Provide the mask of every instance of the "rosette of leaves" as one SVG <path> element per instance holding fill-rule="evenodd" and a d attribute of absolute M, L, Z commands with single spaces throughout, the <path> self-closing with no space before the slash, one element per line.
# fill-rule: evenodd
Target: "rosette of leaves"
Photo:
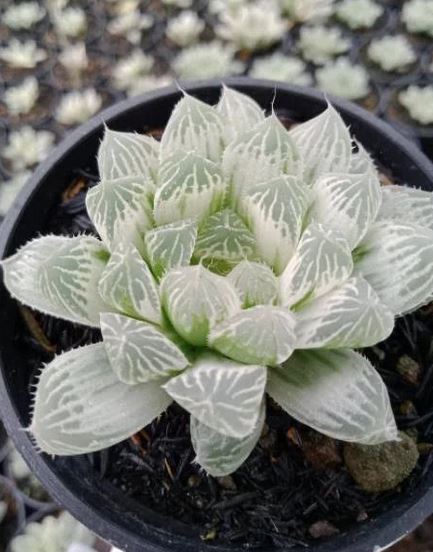
<path fill-rule="evenodd" d="M 106 448 L 136 433 L 175 401 L 191 414 L 191 435 L 197 462 L 213 476 L 231 473 L 245 460 L 259 439 L 265 418 L 266 393 L 294 418 L 335 439 L 371 444 L 397 439 L 397 431 L 386 387 L 371 363 L 354 349 L 374 345 L 391 334 L 395 317 L 423 305 L 433 294 L 433 208 L 431 193 L 394 186 L 381 189 L 376 167 L 363 146 L 355 143 L 337 111 L 330 104 L 320 115 L 288 131 L 273 113 L 267 117 L 253 99 L 225 87 L 218 105 L 212 107 L 186 93 L 173 110 L 160 142 L 143 135 L 106 130 L 98 155 L 100 182 L 87 193 L 87 209 L 100 237 L 48 235 L 34 239 L 3 262 L 5 284 L 14 297 L 40 311 L 75 322 L 101 328 L 103 341 L 64 353 L 44 367 L 37 382 L 30 429 L 40 449 L 54 455 L 74 455 Z"/>

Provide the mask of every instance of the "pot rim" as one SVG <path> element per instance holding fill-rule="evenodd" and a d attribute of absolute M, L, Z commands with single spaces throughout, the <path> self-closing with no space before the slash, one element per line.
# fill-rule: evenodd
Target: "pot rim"
<path fill-rule="evenodd" d="M 217 552 L 234 552 L 245 548 L 221 544 L 209 546 L 192 542 L 190 537 L 176 532 L 176 522 L 163 516 L 157 516 L 162 523 L 158 527 L 150 520 L 140 534 L 129 530 L 114 517 L 101 514 L 97 496 L 87 503 L 82 495 L 72 490 L 60 479 L 48 458 L 36 452 L 29 434 L 22 427 L 17 407 L 8 391 L 3 375 L 4 363 L 0 357 L 0 413 L 7 430 L 34 473 L 44 484 L 51 496 L 59 503 L 66 504 L 69 511 L 84 524 L 90 524 L 93 531 L 120 547 L 130 551 L 162 552 L 168 550 L 175 552 L 213 550 Z M 75 145 L 102 126 L 105 121 L 112 123 L 121 116 L 143 104 L 162 98 L 178 98 L 182 92 L 178 86 L 169 86 L 139 96 L 127 99 L 106 109 L 70 133 L 37 168 L 8 213 L 2 225 L 0 235 L 0 258 L 4 257 L 11 238 L 21 222 L 20 214 L 23 206 L 29 202 L 47 173 L 53 170 Z M 415 503 L 410 505 L 399 514 L 392 509 L 371 520 L 362 531 L 361 524 L 348 532 L 319 544 L 312 544 L 310 550 L 316 552 L 378 552 L 401 536 L 410 532 L 433 511 L 433 487 L 429 487 Z M 398 151 L 405 153 L 419 169 L 427 175 L 433 190 L 433 166 L 429 160 L 417 147 L 386 123 L 376 118 L 361 108 L 347 101 L 327 96 L 340 113 L 363 121 L 364 125 L 371 127 L 382 141 L 388 142 Z M 277 95 L 279 90 L 294 96 L 326 105 L 324 94 L 310 88 L 294 86 L 278 82 L 238 77 L 233 78 L 205 80 L 186 83 L 182 90 L 192 94 L 211 88 L 215 90 L 226 84 L 247 93 L 259 89 Z M 277 549 L 272 546 L 260 548 L 260 552 L 270 552 Z M 95 487 L 90 487 L 90 492 L 99 492 Z"/>

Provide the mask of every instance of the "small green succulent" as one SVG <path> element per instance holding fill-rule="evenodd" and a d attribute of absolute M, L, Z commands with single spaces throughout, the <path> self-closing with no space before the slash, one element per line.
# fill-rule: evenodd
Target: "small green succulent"
<path fill-rule="evenodd" d="M 300 58 L 287 56 L 277 52 L 268 56 L 255 59 L 249 72 L 250 76 L 258 78 L 285 81 L 296 85 L 307 86 L 312 84 L 312 77 L 307 71 L 306 65 Z"/>
<path fill-rule="evenodd" d="M 409 87 L 399 93 L 398 98 L 400 104 L 404 106 L 413 120 L 423 125 L 433 125 L 433 86 L 431 85 L 424 86 L 410 85 Z"/>
<path fill-rule="evenodd" d="M 401 18 L 408 31 L 415 33 L 421 33 L 433 37 L 433 0 L 410 0 L 405 2 L 402 8 Z"/>
<path fill-rule="evenodd" d="M 340 54 L 347 52 L 350 47 L 350 40 L 344 37 L 339 28 L 329 28 L 322 25 L 305 26 L 300 29 L 300 37 L 298 43 L 298 47 L 302 54 L 305 60 L 312 62 L 318 65 L 322 65 Z"/>
<path fill-rule="evenodd" d="M 393 36 L 389 35 L 384 37 L 372 40 L 367 50 L 368 58 L 385 71 L 390 72 L 407 72 L 410 66 L 416 62 L 417 56 L 415 50 L 405 36 L 401 35 L 397 35 Z"/>
<path fill-rule="evenodd" d="M 219 103 L 213 107 L 185 93 L 174 109 L 159 143 L 149 136 L 106 130 L 98 155 L 100 183 L 87 192 L 87 209 L 100 237 L 51 235 L 35 238 L 2 263 L 5 283 L 12 296 L 40 311 L 81 324 L 102 328 L 102 341 L 63 353 L 43 368 L 36 386 L 30 430 L 39 448 L 51 454 L 72 455 L 104 449 L 136 433 L 175 401 L 191 414 L 190 430 L 197 462 L 212 475 L 230 474 L 243 463 L 259 439 L 264 424 L 266 392 L 294 418 L 327 435 L 341 440 L 372 444 L 397 439 L 397 430 L 385 384 L 367 359 L 352 349 L 375 345 L 391 334 L 395 317 L 426 303 L 433 294 L 433 194 L 398 186 L 381 188 L 375 164 L 361 144 L 354 142 L 341 117 L 330 104 L 322 114 L 287 131 L 273 112 L 268 117 L 252 99 L 225 86 Z"/>
<path fill-rule="evenodd" d="M 350 100 L 358 100 L 366 97 L 370 93 L 369 74 L 363 66 L 354 64 L 347 58 L 338 58 L 336 61 L 327 63 L 324 67 L 317 69 L 316 74 L 316 78 L 318 86 L 323 91 L 343 97 Z"/>
<path fill-rule="evenodd" d="M 378 4 L 373 0 L 343 0 L 336 6 L 335 11 L 337 18 L 348 26 L 352 30 L 371 28 L 376 22 L 378 18 L 382 15 L 384 8 Z"/>

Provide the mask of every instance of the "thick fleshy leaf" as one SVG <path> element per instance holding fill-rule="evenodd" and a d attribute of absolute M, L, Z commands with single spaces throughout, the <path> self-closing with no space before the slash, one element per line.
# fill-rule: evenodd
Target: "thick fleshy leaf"
<path fill-rule="evenodd" d="M 317 179 L 313 186 L 314 200 L 311 210 L 311 218 L 315 221 L 324 225 L 339 233 L 347 240 L 351 248 L 355 248 L 365 235 L 369 227 L 375 219 L 379 210 L 382 198 L 380 184 L 376 171 L 371 170 L 361 174 L 328 174 Z"/>
<path fill-rule="evenodd" d="M 249 130 L 264 119 L 264 112 L 256 102 L 248 96 L 223 85 L 221 98 L 216 108 L 223 118 L 224 122 L 224 138 L 226 143 L 229 143 L 231 140 Z"/>
<path fill-rule="evenodd" d="M 101 242 L 90 236 L 67 237 L 48 235 L 30 241 L 15 254 L 2 262 L 5 285 L 12 296 L 25 304 L 50 315 L 86 325 L 99 326 L 99 313 L 107 308 L 97 290 L 97 285 L 109 255 Z"/>
<path fill-rule="evenodd" d="M 206 354 L 197 360 L 195 365 L 167 382 L 163 387 L 172 398 L 201 422 L 224 435 L 237 438 L 244 438 L 253 432 L 258 422 L 267 376 L 267 370 L 264 366 L 244 365 L 216 355 Z"/>
<path fill-rule="evenodd" d="M 226 356 L 243 363 L 273 366 L 279 365 L 289 358 L 296 346 L 295 323 L 295 316 L 284 308 L 268 305 L 259 305 L 242 311 L 214 327 L 209 335 L 208 341 L 210 346 Z"/>
<path fill-rule="evenodd" d="M 375 222 L 359 247 L 359 253 L 355 268 L 356 272 L 367 280 L 374 289 L 380 298 L 397 316 L 415 309 L 430 301 L 433 297 L 433 230 L 413 224 L 388 220 Z"/>
<path fill-rule="evenodd" d="M 310 181 L 323 174 L 330 172 L 343 173 L 348 171 L 351 162 L 352 142 L 349 131 L 341 117 L 329 103 L 327 109 L 319 115 L 297 126 L 290 131 L 290 135 L 304 158 L 306 178 Z"/>
<path fill-rule="evenodd" d="M 207 342 L 207 337 L 210 329 L 223 320 L 237 313 L 240 309 L 240 300 L 234 287 L 227 278 L 214 274 L 202 266 L 198 265 L 177 268 L 170 270 L 161 282 L 161 300 L 166 313 L 178 334 L 191 344 L 198 346 L 205 346 Z"/>
<path fill-rule="evenodd" d="M 110 249 L 114 248 L 119 241 L 131 242 L 140 247 L 141 237 L 146 230 L 152 227 L 152 198 L 154 187 L 150 180 L 134 177 L 127 177 L 114 180 L 104 180 L 89 190 L 86 197 L 86 206 L 91 219 L 103 241 Z"/>
<path fill-rule="evenodd" d="M 165 128 L 161 141 L 161 153 L 162 159 L 166 159 L 174 152 L 181 150 L 185 152 L 194 152 L 198 155 L 216 162 L 220 160 L 223 148 L 223 141 L 224 123 L 221 114 L 213 107 L 189 95 L 185 94 L 175 107 Z"/>
<path fill-rule="evenodd" d="M 154 178 L 158 162 L 159 150 L 159 144 L 154 138 L 136 133 L 124 132 L 118 132 L 105 128 L 104 137 L 101 143 L 98 153 L 98 164 L 100 180 L 110 180 L 123 179 L 127 177 L 141 177 L 145 179 Z"/>
<path fill-rule="evenodd" d="M 186 153 L 179 152 L 174 154 L 162 164 L 159 176 L 160 185 L 155 193 L 154 215 L 157 225 L 162 225 L 190 218 L 196 218 L 201 221 L 211 214 L 221 209 L 225 200 L 226 185 L 219 168 L 216 164 L 192 152 Z"/>
<path fill-rule="evenodd" d="M 266 413 L 265 404 L 263 400 L 260 410 L 260 414 L 258 422 L 252 433 L 246 437 L 239 439 L 227 436 L 218 432 L 197 420 L 195 417 L 191 416 L 190 428 L 192 443 L 196 456 L 195 460 L 206 472 L 215 477 L 220 477 L 234 472 L 248 457 L 256 445 L 262 433 Z"/>
<path fill-rule="evenodd" d="M 138 251 L 132 244 L 128 245 L 120 242 L 114 251 L 101 277 L 99 285 L 99 292 L 104 301 L 115 309 L 130 316 L 144 319 L 157 324 L 161 323 L 161 307 L 157 285 L 147 264 L 141 257 Z"/>
<path fill-rule="evenodd" d="M 192 219 L 188 219 L 149 230 L 145 235 L 144 240 L 146 255 L 154 274 L 159 278 L 169 269 L 180 266 L 188 265 L 191 259 L 196 242 L 197 232 L 197 224 Z"/>
<path fill-rule="evenodd" d="M 280 277 L 280 297 L 283 305 L 291 307 L 305 301 L 313 299 L 340 285 L 350 277 L 353 269 L 353 264 L 350 247 L 345 239 L 324 226 L 313 223 L 307 227 L 302 236 L 294 255 Z"/>
<path fill-rule="evenodd" d="M 235 268 L 229 273 L 227 277 L 235 287 L 242 302 L 242 307 L 247 308 L 261 304 L 274 304 L 278 295 L 278 281 L 272 270 L 265 264 L 245 260 L 237 264 Z"/>
<path fill-rule="evenodd" d="M 310 202 L 310 192 L 302 182 L 292 176 L 281 176 L 264 183 L 254 185 L 247 190 L 242 201 L 242 206 L 248 221 L 249 226 L 255 236 L 257 251 L 261 258 L 271 265 L 278 275 L 282 272 L 293 254 L 300 238 L 305 216 Z"/>
<path fill-rule="evenodd" d="M 369 171 L 373 171 L 377 170 L 372 158 L 365 148 L 358 141 L 354 140 L 357 150 L 352 152 L 349 169 L 348 173 L 355 174 L 363 174 Z"/>
<path fill-rule="evenodd" d="M 36 390 L 32 422 L 30 428 L 38 446 L 45 452 L 56 455 L 74 455 L 91 452 L 107 448 L 129 437 L 149 423 L 169 406 L 172 401 L 158 383 L 152 382 L 133 386 L 122 383 L 111 368 L 103 343 L 98 343 L 67 352 L 57 357 L 43 369 Z"/>
<path fill-rule="evenodd" d="M 101 329 L 105 348 L 112 368 L 121 382 L 133 385 L 169 377 L 187 367 L 189 362 L 180 349 L 161 331 L 153 325 L 118 314 L 108 313 L 101 313 Z"/>
<path fill-rule="evenodd" d="M 296 347 L 300 349 L 325 348 L 329 349 L 346 347 L 357 348 L 371 346 L 383 340 L 389 336 L 394 326 L 394 316 L 390 309 L 380 301 L 372 287 L 361 277 L 349 279 L 345 284 L 310 302 L 297 313 L 297 324 L 296 331 L 298 339 Z"/>
<path fill-rule="evenodd" d="M 267 391 L 274 400 L 295 419 L 330 437 L 344 441 L 374 444 L 397 439 L 397 430 L 386 387 L 379 375 L 367 359 L 350 349 L 342 349 L 333 351 L 318 350 L 314 351 L 296 351 L 283 367 L 269 370 L 268 377 Z"/>
<path fill-rule="evenodd" d="M 433 193 L 428 191 L 396 185 L 389 185 L 382 188 L 382 203 L 378 218 L 379 220 L 390 219 L 398 222 L 403 221 L 406 223 L 412 223 L 420 226 L 424 226 L 433 230 Z"/>

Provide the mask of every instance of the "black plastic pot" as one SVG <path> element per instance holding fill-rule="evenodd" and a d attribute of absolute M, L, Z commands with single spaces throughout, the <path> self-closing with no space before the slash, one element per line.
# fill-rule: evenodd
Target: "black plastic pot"
<path fill-rule="evenodd" d="M 22 352 L 14 343 L 19 316 L 16 302 L 11 299 L 4 286 L 0 286 L 0 369 L 0 410 L 8 431 L 33 471 L 46 487 L 50 495 L 95 532 L 128 552 L 196 552 L 200 551 L 229 552 L 242 549 L 223 545 L 207 545 L 200 540 L 198 530 L 162 516 L 133 501 L 93 471 L 86 457 L 52 458 L 36 453 L 28 434 L 21 429 L 29 424 L 29 370 Z M 69 135 L 37 170 L 5 219 L 0 236 L 0 258 L 9 255 L 40 231 L 51 207 L 56 204 L 64 187 L 70 183 L 73 169 L 85 166 L 96 171 L 96 152 L 103 133 L 103 121 L 116 130 L 141 132 L 147 129 L 164 127 L 181 93 L 176 87 L 169 87 L 124 101 L 108 109 Z M 320 543 L 312 543 L 312 552 L 375 552 L 412 530 L 433 512 L 433 470 L 427 472 L 421 485 L 409 496 L 404 496 L 378 518 L 358 525 L 346 533 Z M 350 103 L 331 98 L 358 140 L 369 148 L 378 162 L 410 185 L 433 190 L 433 165 L 419 150 L 389 126 Z M 249 94 L 265 108 L 284 112 L 295 120 L 304 120 L 316 115 L 326 107 L 326 101 L 320 92 L 266 81 L 238 78 L 225 79 L 227 84 Z M 215 103 L 220 95 L 221 82 L 214 80 L 185 85 L 188 92 L 210 103 Z M 272 552 L 273 547 L 264 547 L 256 552 Z M 291 552 L 304 551 L 306 548 L 293 548 Z"/>

